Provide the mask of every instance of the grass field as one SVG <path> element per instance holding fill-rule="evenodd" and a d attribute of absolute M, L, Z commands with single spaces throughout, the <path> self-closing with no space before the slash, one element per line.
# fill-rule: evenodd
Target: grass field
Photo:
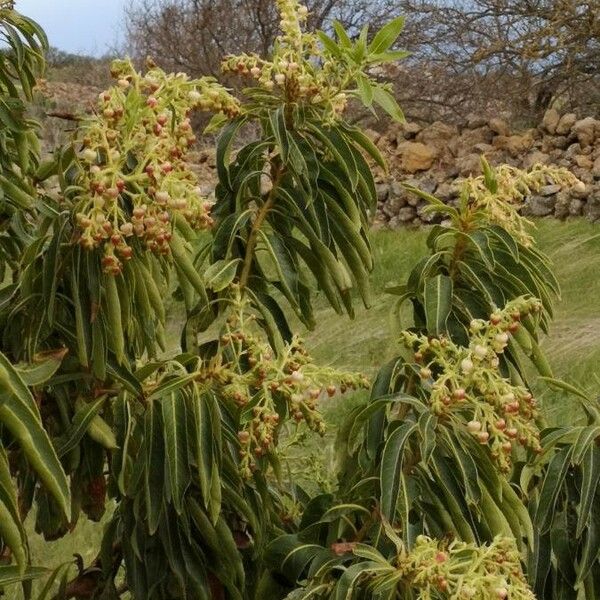
<path fill-rule="evenodd" d="M 600 396 L 600 281 L 600 227 L 581 220 L 565 222 L 539 221 L 536 236 L 540 246 L 552 258 L 562 289 L 562 299 L 556 303 L 555 319 L 548 337 L 542 341 L 557 376 L 577 384 L 592 395 Z M 426 230 L 401 229 L 394 231 L 376 231 L 372 237 L 377 264 L 373 275 L 374 303 L 369 311 L 359 307 L 354 321 L 337 315 L 322 302 L 317 313 L 318 329 L 305 335 L 316 361 L 373 375 L 386 359 L 395 355 L 398 327 L 390 316 L 394 298 L 384 294 L 386 284 L 403 282 L 415 262 L 425 251 Z M 32 549 L 34 564 L 57 565 L 78 551 L 87 563 L 96 553 L 101 532 L 98 525 L 82 520 L 73 536 L 46 545 L 38 536 L 33 536 Z M 352 405 L 363 400 L 364 394 L 333 399 L 323 406 L 330 430 L 325 443 L 316 440 L 308 443 L 306 452 L 321 462 L 325 469 L 331 464 L 335 426 Z M 562 394 L 540 388 L 539 396 L 549 421 L 573 419 L 573 403 Z"/>
<path fill-rule="evenodd" d="M 600 263 L 600 230 L 598 226 L 582 220 L 563 222 L 544 220 L 537 223 L 536 238 L 540 248 L 550 256 L 562 289 L 561 298 L 556 301 L 554 318 L 549 335 L 543 341 L 543 346 L 549 357 L 556 376 L 578 385 L 591 395 L 600 396 Z M 426 252 L 425 243 L 427 229 L 402 229 L 393 231 L 384 230 L 373 233 L 372 239 L 376 261 L 373 277 L 374 299 L 373 306 L 368 310 L 359 306 L 355 320 L 351 321 L 335 314 L 331 309 L 323 308 L 317 314 L 318 327 L 306 337 L 316 360 L 352 370 L 361 370 L 372 375 L 384 361 L 396 355 L 397 320 L 392 318 L 394 298 L 383 291 L 386 285 L 404 282 L 416 260 Z M 539 386 L 540 397 L 543 401 L 549 420 L 568 418 L 571 404 L 566 402 L 563 394 L 543 389 Z M 343 412 L 343 399 L 331 401 L 331 409 L 325 408 L 331 421 L 337 421 L 335 413 Z M 406 325 L 410 325 L 408 307 L 402 317 Z"/>

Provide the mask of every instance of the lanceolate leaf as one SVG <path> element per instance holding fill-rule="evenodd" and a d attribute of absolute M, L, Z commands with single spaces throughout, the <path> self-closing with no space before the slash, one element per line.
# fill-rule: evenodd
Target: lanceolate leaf
<path fill-rule="evenodd" d="M 452 295 L 453 287 L 452 280 L 448 276 L 440 274 L 433 278 L 427 279 L 424 292 L 425 310 L 428 331 L 434 335 L 438 336 L 445 332 L 447 319 L 452 307 Z"/>
<path fill-rule="evenodd" d="M 188 462 L 186 410 L 183 396 L 177 392 L 170 392 L 160 400 L 165 450 L 165 470 L 169 496 L 178 514 L 183 510 L 183 498 L 190 481 L 189 462 Z"/>
<path fill-rule="evenodd" d="M 404 448 L 412 433 L 416 430 L 417 426 L 414 422 L 406 422 L 393 431 L 386 442 L 381 459 L 380 475 L 381 487 L 381 510 L 383 515 L 390 521 L 394 522 L 395 511 L 400 489 L 400 479 L 403 461 Z"/>
<path fill-rule="evenodd" d="M 0 420 L 10 431 L 20 444 L 31 465 L 47 488 L 51 492 L 61 509 L 68 518 L 70 517 L 70 495 L 66 475 L 59 461 L 55 450 L 48 436 L 43 427 L 38 409 L 34 399 L 19 375 L 4 355 L 0 353 Z"/>

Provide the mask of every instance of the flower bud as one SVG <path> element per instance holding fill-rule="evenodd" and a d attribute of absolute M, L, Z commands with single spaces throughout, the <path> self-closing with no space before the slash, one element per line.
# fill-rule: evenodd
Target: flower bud
<path fill-rule="evenodd" d="M 472 372 L 473 368 L 473 362 L 469 359 L 463 359 L 461 362 L 461 370 L 466 374 Z"/>
<path fill-rule="evenodd" d="M 467 422 L 467 428 L 470 433 L 478 433 L 481 429 L 482 425 L 480 421 L 474 420 Z"/>
<path fill-rule="evenodd" d="M 477 435 L 478 440 L 481 445 L 482 443 L 482 445 L 487 443 L 489 439 L 489 433 L 485 431 L 480 431 Z"/>

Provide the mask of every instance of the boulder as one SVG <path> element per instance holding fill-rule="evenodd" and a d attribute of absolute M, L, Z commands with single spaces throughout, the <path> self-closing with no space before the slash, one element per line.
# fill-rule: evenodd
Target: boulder
<path fill-rule="evenodd" d="M 568 135 L 571 129 L 577 120 L 577 116 L 573 113 L 567 113 L 561 117 L 556 127 L 555 133 L 560 136 Z"/>
<path fill-rule="evenodd" d="M 538 195 L 546 197 L 554 195 L 558 193 L 562 188 L 562 186 L 558 184 L 551 184 L 543 186 L 539 189 Z"/>
<path fill-rule="evenodd" d="M 498 135 L 503 136 L 510 136 L 510 130 L 508 124 L 501 118 L 496 117 L 488 120 L 488 126 L 492 132 Z"/>
<path fill-rule="evenodd" d="M 479 144 L 491 144 L 494 134 L 487 126 L 477 128 L 464 130 L 457 141 L 457 156 L 463 156 L 473 152 L 475 147 Z"/>
<path fill-rule="evenodd" d="M 483 127 L 488 123 L 486 118 L 476 114 L 470 113 L 466 118 L 466 127 L 469 129 L 475 129 Z"/>
<path fill-rule="evenodd" d="M 583 155 L 578 155 L 574 156 L 574 161 L 577 166 L 583 169 L 588 170 L 592 170 L 594 164 L 590 156 L 581 154 Z"/>
<path fill-rule="evenodd" d="M 551 108 L 545 112 L 543 117 L 542 124 L 543 128 L 550 134 L 555 134 L 557 126 L 560 120 L 560 115 L 557 110 Z"/>
<path fill-rule="evenodd" d="M 523 160 L 523 166 L 525 169 L 529 169 L 534 166 L 540 164 L 544 165 L 549 163 L 550 158 L 549 154 L 547 154 L 538 150 L 534 150 L 525 156 Z"/>
<path fill-rule="evenodd" d="M 537 196 L 537 195 L 530 198 L 527 204 L 528 213 L 534 216 L 548 216 L 554 212 L 556 201 L 556 195 L 546 196 Z"/>
<path fill-rule="evenodd" d="M 456 161 L 456 165 L 459 171 L 459 175 L 463 177 L 467 177 L 472 175 L 477 176 L 481 174 L 481 160 L 479 154 L 472 153 L 465 156 L 459 157 Z"/>
<path fill-rule="evenodd" d="M 583 200 L 575 198 L 570 201 L 569 208 L 569 216 L 579 216 L 582 214 L 585 204 Z"/>
<path fill-rule="evenodd" d="M 405 223 L 412 221 L 416 215 L 416 209 L 411 206 L 407 206 L 400 209 L 397 216 L 398 221 Z"/>
<path fill-rule="evenodd" d="M 431 168 L 437 155 L 437 150 L 431 146 L 418 142 L 404 142 L 398 146 L 398 153 L 401 158 L 401 165 L 402 169 L 410 173 L 427 170 Z"/>
<path fill-rule="evenodd" d="M 571 199 L 568 193 L 564 189 L 556 195 L 556 201 L 554 209 L 554 214 L 558 219 L 563 219 L 570 215 L 570 209 Z"/>
<path fill-rule="evenodd" d="M 437 121 L 420 131 L 416 137 L 416 141 L 440 149 L 447 147 L 449 141 L 455 139 L 458 135 L 458 129 L 455 127 L 444 123 L 440 121 Z"/>
<path fill-rule="evenodd" d="M 600 179 L 600 156 L 598 156 L 593 163 L 591 172 L 592 172 L 593 177 L 597 179 Z"/>
<path fill-rule="evenodd" d="M 389 195 L 390 188 L 389 184 L 385 183 L 379 183 L 381 184 L 376 184 L 376 188 L 377 198 L 379 202 L 385 202 Z"/>
<path fill-rule="evenodd" d="M 572 130 L 576 135 L 579 142 L 580 146 L 584 147 L 593 145 L 596 137 L 600 135 L 600 122 L 592 117 L 588 117 L 578 121 L 573 125 Z"/>
<path fill-rule="evenodd" d="M 512 135 L 508 136 L 500 135 L 496 136 L 493 141 L 493 146 L 498 149 L 507 151 L 513 158 L 517 158 L 522 154 L 529 151 L 533 144 L 533 138 L 529 131 L 527 133 L 520 135 Z"/>
<path fill-rule="evenodd" d="M 583 208 L 583 213 L 588 219 L 592 221 L 596 221 L 600 220 L 600 191 L 596 191 L 596 192 L 588 197 L 588 199 Z"/>

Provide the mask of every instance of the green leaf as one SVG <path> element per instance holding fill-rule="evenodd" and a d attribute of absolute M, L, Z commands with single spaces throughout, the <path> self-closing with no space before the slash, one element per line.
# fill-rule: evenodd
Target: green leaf
<path fill-rule="evenodd" d="M 220 292 L 229 286 L 233 281 L 236 275 L 238 266 L 242 261 L 239 259 L 235 259 L 231 260 L 219 260 L 211 264 L 204 272 L 204 280 L 205 278 L 207 288 L 211 289 L 215 292 Z"/>
<path fill-rule="evenodd" d="M 572 446 L 565 446 L 554 455 L 548 466 L 541 490 L 538 504 L 534 519 L 535 525 L 539 528 L 541 533 L 545 533 L 550 529 L 557 499 L 563 485 L 566 474 L 568 470 L 571 456 Z"/>
<path fill-rule="evenodd" d="M 388 50 L 397 40 L 404 27 L 405 18 L 401 16 L 391 21 L 381 28 L 374 37 L 368 48 L 370 54 L 379 54 Z"/>
<path fill-rule="evenodd" d="M 167 477 L 168 494 L 177 513 L 181 514 L 183 510 L 183 500 L 185 492 L 190 482 L 190 475 L 188 459 L 185 401 L 182 395 L 176 392 L 171 392 L 160 401 L 163 426 L 163 434 L 165 450 L 165 465 Z"/>
<path fill-rule="evenodd" d="M 352 47 L 352 43 L 346 31 L 340 22 L 334 19 L 332 26 L 333 25 L 334 30 L 337 35 L 340 45 L 344 48 L 348 49 Z"/>
<path fill-rule="evenodd" d="M 43 483 L 53 496 L 68 519 L 70 519 L 70 493 L 66 475 L 59 461 L 55 450 L 43 426 L 36 402 L 21 377 L 4 355 L 0 353 L 0 420 L 10 431 L 13 436 L 19 443 L 31 465 Z"/>
<path fill-rule="evenodd" d="M 371 83 L 367 77 L 359 73 L 356 77 L 356 81 L 358 90 L 358 94 L 361 101 L 366 108 L 372 106 L 373 100 L 373 87 Z"/>
<path fill-rule="evenodd" d="M 383 451 L 380 468 L 381 502 L 381 512 L 388 520 L 393 522 L 400 489 L 400 480 L 403 458 L 404 447 L 411 435 L 416 430 L 417 424 L 410 422 L 406 422 L 401 425 L 392 432 L 387 441 Z"/>
<path fill-rule="evenodd" d="M 95 417 L 98 415 L 107 397 L 103 396 L 94 402 L 81 406 L 74 415 L 72 425 L 64 442 L 59 445 L 57 449 L 57 453 L 59 457 L 63 457 L 77 446 L 87 431 Z"/>
<path fill-rule="evenodd" d="M 388 90 L 381 86 L 378 85 L 373 87 L 373 100 L 378 105 L 396 121 L 399 122 L 405 122 L 405 118 L 403 113 L 395 98 Z"/>
<path fill-rule="evenodd" d="M 63 359 L 67 353 L 67 348 L 58 350 L 48 351 L 35 356 L 35 362 L 31 363 L 17 363 L 14 368 L 19 374 L 26 385 L 30 387 L 40 386 L 50 380 L 59 368 Z"/>
<path fill-rule="evenodd" d="M 16 486 L 12 480 L 9 466 L 8 457 L 3 449 L 0 445 L 0 537 L 3 541 L 11 550 L 14 558 L 19 568 L 21 575 L 25 571 L 27 564 L 27 553 L 26 540 L 19 512 L 18 501 L 16 495 Z"/>
<path fill-rule="evenodd" d="M 440 274 L 433 278 L 426 280 L 424 292 L 425 310 L 428 333 L 438 336 L 446 332 L 446 322 L 449 314 L 452 308 L 452 299 L 453 285 L 452 280 L 448 276 Z"/>
<path fill-rule="evenodd" d="M 598 491 L 598 486 L 600 479 L 600 449 L 592 443 L 588 448 L 585 454 L 581 465 L 582 471 L 581 498 L 581 502 L 577 512 L 579 512 L 575 537 L 580 538 L 587 523 L 589 523 L 593 503 Z"/>

